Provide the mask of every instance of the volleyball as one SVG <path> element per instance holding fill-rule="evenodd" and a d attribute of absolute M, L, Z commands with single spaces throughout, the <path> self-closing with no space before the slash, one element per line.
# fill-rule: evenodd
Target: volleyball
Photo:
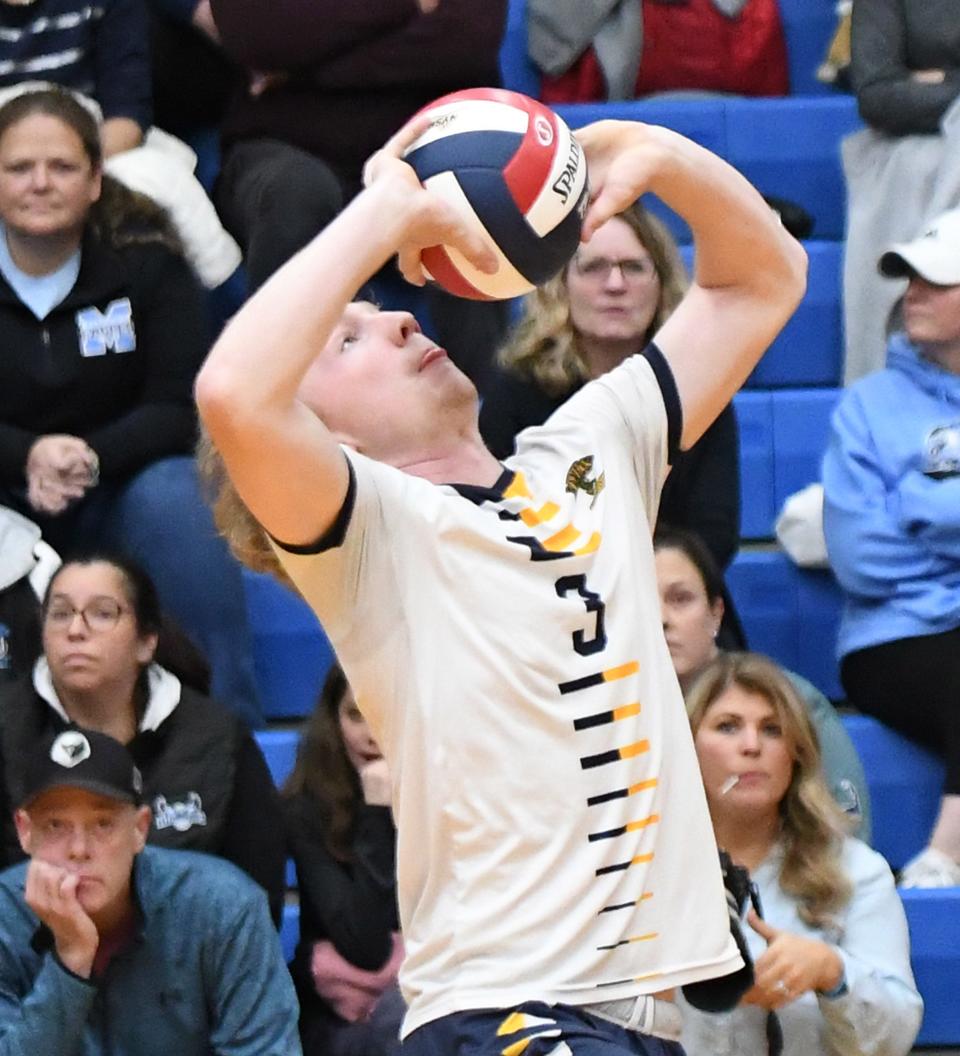
<path fill-rule="evenodd" d="M 479 300 L 509 299 L 526 293 L 561 271 L 576 250 L 589 193 L 585 157 L 567 125 L 547 106 L 519 93 L 498 89 L 468 89 L 443 96 L 420 111 L 430 117 L 430 125 L 406 150 L 404 156 L 425 186 L 443 197 L 485 232 L 496 252 L 500 267 L 491 275 L 474 268 L 455 248 L 440 245 L 425 249 L 421 259 L 428 276 L 456 296 Z"/>

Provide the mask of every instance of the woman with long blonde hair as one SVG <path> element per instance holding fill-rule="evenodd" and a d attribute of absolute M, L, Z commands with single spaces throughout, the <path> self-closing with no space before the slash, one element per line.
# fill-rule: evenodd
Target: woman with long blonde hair
<path fill-rule="evenodd" d="M 719 1018 L 684 1005 L 684 1046 L 689 1056 L 744 1055 L 767 1052 L 768 1013 L 777 1011 L 781 1022 L 784 1056 L 902 1056 L 909 1052 L 920 1024 L 922 1004 L 911 973 L 906 919 L 888 865 L 881 856 L 847 833 L 848 824 L 823 780 L 818 739 L 799 694 L 783 671 L 766 657 L 747 653 L 720 654 L 703 672 L 685 697 L 717 844 L 752 875 L 764 913 L 747 912 L 747 939 L 755 964 L 755 983 L 736 1010 Z"/>
<path fill-rule="evenodd" d="M 524 301 L 521 319 L 498 357 L 500 368 L 485 387 L 479 425 L 486 444 L 499 459 L 511 455 L 517 435 L 527 427 L 541 424 L 579 388 L 644 350 L 681 301 L 689 281 L 675 241 L 663 223 L 637 202 L 604 223 L 558 276 L 531 293 Z M 659 516 L 660 522 L 692 528 L 705 540 L 721 568 L 727 567 L 739 543 L 740 500 L 737 421 L 731 404 L 692 448 L 677 455 L 662 493 Z"/>

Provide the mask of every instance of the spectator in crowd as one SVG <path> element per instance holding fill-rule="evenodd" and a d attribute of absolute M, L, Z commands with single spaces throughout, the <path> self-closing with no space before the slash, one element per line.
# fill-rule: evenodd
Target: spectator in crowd
<path fill-rule="evenodd" d="M 367 158 L 414 113 L 436 97 L 454 90 L 499 85 L 498 52 L 505 22 L 506 0 L 369 0 L 363 4 L 343 0 L 212 0 L 212 10 L 225 52 L 247 71 L 248 83 L 237 90 L 223 126 L 224 157 L 214 198 L 226 225 L 242 246 L 250 285 L 253 290 L 325 226 L 360 188 L 362 167 Z M 426 298 L 438 339 L 472 377 L 479 377 L 506 329 L 509 320 L 504 304 L 465 301 L 431 287 Z M 399 291 L 407 308 L 411 291 Z"/>
<path fill-rule="evenodd" d="M 923 1005 L 912 978 L 906 917 L 886 861 L 860 841 L 845 834 L 845 822 L 823 781 L 817 738 L 803 702 L 789 678 L 770 660 L 753 654 L 724 654 L 712 661 L 688 693 L 687 705 L 717 843 L 737 865 L 748 869 L 755 883 L 763 920 L 754 906 L 747 914 L 748 940 L 754 961 L 755 984 L 732 1013 L 716 1016 L 694 1009 L 681 999 L 684 1014 L 683 1047 L 690 1056 L 752 1056 L 770 1051 L 771 1011 L 778 1015 L 784 1056 L 906 1056 L 920 1027 Z"/>
<path fill-rule="evenodd" d="M 300 899 L 300 941 L 292 967 L 300 999 L 302 1047 L 306 1056 L 382 1056 L 399 1053 L 399 1031 L 405 1009 L 396 980 L 404 949 L 399 932 L 394 863 L 396 835 L 390 812 L 390 773 L 338 664 L 330 670 L 317 705 L 304 730 L 297 762 L 284 790 L 287 839 L 297 870 Z"/>
<path fill-rule="evenodd" d="M 266 890 L 277 922 L 283 909 L 285 852 L 278 799 L 266 763 L 252 736 L 241 721 L 208 697 L 204 661 L 162 615 L 154 584 L 134 562 L 117 555 L 94 553 L 66 561 L 51 579 L 44 599 L 42 617 L 43 654 L 36 660 L 32 675 L 0 690 L 0 804 L 18 803 L 24 778 L 22 763 L 32 746 L 72 725 L 99 730 L 126 745 L 143 775 L 145 801 L 152 807 L 151 844 L 217 853 L 241 867 Z M 3 854 L 7 865 L 21 857 L 14 833 L 8 832 Z"/>
<path fill-rule="evenodd" d="M 77 0 L 0 0 L 3 28 L 0 41 L 0 104 L 21 90 L 47 86 L 44 82 L 52 82 L 76 93 L 101 118 L 102 152 L 107 172 L 126 185 L 155 199 L 168 211 L 190 261 L 205 286 L 213 288 L 224 282 L 241 262 L 239 248 L 223 228 L 206 193 L 193 174 L 197 159 L 190 147 L 152 126 L 150 50 L 146 0 L 109 0 L 93 5 Z"/>
<path fill-rule="evenodd" d="M 60 565 L 60 559 L 52 548 L 42 540 L 40 531 L 34 522 L 6 507 L 0 505 L 0 640 L 0 680 L 9 681 L 29 671 L 41 648 L 41 612 L 40 599 L 52 573 Z"/>
<path fill-rule="evenodd" d="M 351 300 L 373 272 L 398 251 L 405 275 L 421 283 L 420 249 L 442 241 L 485 271 L 496 266 L 482 233 L 420 182 L 400 157 L 418 129 L 407 125 L 366 165 L 367 188 L 241 308 L 213 349 L 196 383 L 201 413 L 247 515 L 226 525 L 232 536 L 259 542 L 258 567 L 283 566 L 321 619 L 391 769 L 397 840 L 398 897 L 406 954 L 401 971 L 406 1052 L 490 1051 L 567 1046 L 589 1052 L 625 1044 L 624 1024 L 637 1029 L 632 1050 L 675 1052 L 676 1010 L 655 993 L 679 985 L 710 990 L 712 1004 L 731 1002 L 745 983 L 682 702 L 659 624 L 650 529 L 673 454 L 694 444 L 724 407 L 803 296 L 805 255 L 746 181 L 718 157 L 665 128 L 606 120 L 577 131 L 596 195 L 584 219 L 584 238 L 648 189 L 681 213 L 696 235 L 696 275 L 689 292 L 646 350 L 588 384 L 537 430 L 540 439 L 502 466 L 481 442 L 475 388 L 409 314 Z M 650 929 L 656 941 L 630 941 Z"/>
<path fill-rule="evenodd" d="M 722 577 L 709 551 L 701 539 L 689 531 L 669 529 L 656 533 L 654 541 L 656 571 L 665 639 L 684 695 L 688 695 L 699 676 L 722 652 L 717 639 L 724 606 Z M 871 830 L 869 795 L 862 766 L 855 748 L 832 705 L 813 684 L 792 671 L 783 670 L 803 704 L 819 740 L 825 778 L 834 798 L 844 811 L 857 818 L 857 836 L 869 843 Z"/>
<path fill-rule="evenodd" d="M 890 312 L 905 291 L 904 283 L 882 283 L 875 274 L 874 262 L 887 244 L 910 239 L 925 224 L 960 200 L 960 88 L 960 20 L 953 0 L 855 0 L 851 28 L 851 77 L 861 115 L 869 127 L 846 138 L 842 148 L 848 195 L 843 292 L 846 352 L 845 377 L 847 384 L 883 365 Z"/>
<path fill-rule="evenodd" d="M 15 817 L 20 843 L 30 860 L 0 873 L 0 1050 L 11 1053 L 81 1053 L 98 1056 L 121 1051 L 147 1056 L 293 1056 L 301 1052 L 296 1033 L 296 1000 L 262 891 L 232 864 L 207 855 L 145 846 L 150 822 L 150 809 L 142 805 L 139 774 L 128 752 L 111 737 L 93 730 L 70 729 L 43 745 L 32 745 L 23 761 L 27 777 Z"/>
<path fill-rule="evenodd" d="M 902 308 L 903 330 L 890 337 L 886 368 L 852 385 L 834 413 L 831 436 L 823 467 L 825 534 L 830 562 L 846 595 L 838 642 L 843 687 L 851 704 L 946 758 L 946 773 L 940 813 L 926 848 L 902 869 L 902 886 L 939 886 L 960 884 L 960 588 L 960 208 L 942 215 L 914 241 L 895 245 L 880 258 L 882 273 L 909 280 Z"/>
<path fill-rule="evenodd" d="M 524 301 L 522 318 L 499 357 L 502 368 L 485 391 L 480 418 L 481 433 L 488 447 L 500 459 L 513 453 L 515 438 L 525 428 L 542 423 L 589 379 L 599 377 L 645 347 L 679 303 L 687 287 L 687 277 L 676 244 L 664 225 L 637 202 L 604 224 L 578 251 L 563 273 L 530 294 Z M 664 485 L 657 517 L 660 523 L 689 527 L 705 540 L 718 565 L 725 569 L 736 552 L 739 540 L 740 502 L 738 429 L 734 408 L 731 402 L 691 450 L 679 453 Z M 727 595 L 723 640 L 738 648 L 744 644 L 743 633 Z"/>
<path fill-rule="evenodd" d="M 197 425 L 190 389 L 208 345 L 201 290 L 169 237 L 161 241 L 152 235 L 154 206 L 145 231 L 141 212 L 128 209 L 131 193 L 101 175 L 99 131 L 89 113 L 69 93 L 56 89 L 22 94 L 0 109 L 0 318 L 6 350 L 0 362 L 0 502 L 37 521 L 47 541 L 63 555 L 106 541 L 137 555 L 157 583 L 164 604 L 212 660 L 214 693 L 252 725 L 261 721 L 251 657 L 251 642 L 240 570 L 217 535 L 200 492 L 192 457 Z"/>

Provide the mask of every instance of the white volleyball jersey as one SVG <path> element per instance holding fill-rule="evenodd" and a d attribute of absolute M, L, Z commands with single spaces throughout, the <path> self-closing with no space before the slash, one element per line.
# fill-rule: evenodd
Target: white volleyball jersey
<path fill-rule="evenodd" d="M 511 1006 L 526 1000 L 582 1004 L 646 993 L 734 971 L 741 963 L 730 935 L 716 847 L 681 694 L 662 634 L 651 535 L 667 463 L 668 437 L 679 437 L 680 411 L 672 378 L 660 353 L 653 347 L 580 390 L 542 426 L 526 430 L 494 488 L 438 486 L 349 452 L 354 481 L 341 541 L 318 553 L 278 551 L 287 571 L 321 619 L 391 768 L 398 833 L 398 890 L 407 957 L 400 979 L 410 1008 L 403 1032 L 457 1010 Z"/>

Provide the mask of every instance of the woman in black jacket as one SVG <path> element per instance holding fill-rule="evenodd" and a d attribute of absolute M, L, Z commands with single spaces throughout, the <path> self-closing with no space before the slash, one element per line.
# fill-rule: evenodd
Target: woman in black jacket
<path fill-rule="evenodd" d="M 23 858 L 12 825 L 12 805 L 22 801 L 22 761 L 35 746 L 73 724 L 107 733 L 127 746 L 142 774 L 144 800 L 154 812 L 148 840 L 162 846 L 213 853 L 235 862 L 267 891 L 276 921 L 283 910 L 285 856 L 279 802 L 267 765 L 249 730 L 233 715 L 206 695 L 206 667 L 201 657 L 162 617 L 156 590 L 142 569 L 125 557 L 99 552 L 69 560 L 52 576 L 42 604 L 42 652 L 29 675 L 0 687 L 0 809 L 5 819 L 4 857 L 6 865 Z"/>
<path fill-rule="evenodd" d="M 34 520 L 60 555 L 106 541 L 136 555 L 156 581 L 164 603 L 210 659 L 217 696 L 252 725 L 260 722 L 241 572 L 217 536 L 201 496 L 191 456 L 197 433 L 191 386 L 210 343 L 202 293 L 158 208 L 102 176 L 99 130 L 91 114 L 66 91 L 53 89 L 25 92 L 0 107 L 0 327 L 5 339 L 0 363 L 0 503 Z"/>
<path fill-rule="evenodd" d="M 395 981 L 403 954 L 395 892 L 395 832 L 390 811 L 390 776 L 379 749 L 369 731 L 341 669 L 335 664 L 328 675 L 317 706 L 305 729 L 296 765 L 284 789 L 284 808 L 289 847 L 296 864 L 300 893 L 301 933 L 292 968 L 301 1003 L 301 1035 L 305 1056 L 385 1056 L 399 1052 L 398 1033 L 405 1009 Z"/>

